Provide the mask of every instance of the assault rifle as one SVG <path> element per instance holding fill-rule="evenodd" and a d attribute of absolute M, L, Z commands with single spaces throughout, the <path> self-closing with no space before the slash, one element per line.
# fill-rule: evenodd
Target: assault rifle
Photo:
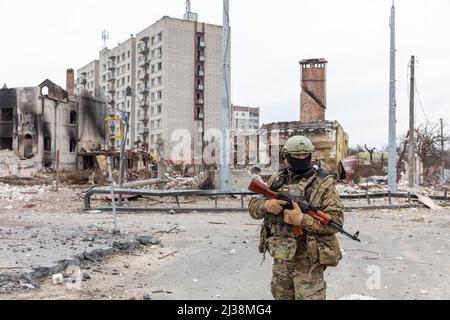
<path fill-rule="evenodd" d="M 323 212 L 318 209 L 313 207 L 307 202 L 299 196 L 295 196 L 288 193 L 278 193 L 270 190 L 268 186 L 262 182 L 256 179 L 254 179 L 250 185 L 249 190 L 257 194 L 263 195 L 272 199 L 283 201 L 289 203 L 284 208 L 287 210 L 294 210 L 293 202 L 297 203 L 304 214 L 306 214 L 310 216 L 324 225 L 329 226 L 353 240 L 360 242 L 359 236 L 360 232 L 357 232 L 354 236 L 344 230 L 343 226 L 332 220 L 332 218 L 327 214 Z M 296 236 L 301 236 L 303 232 L 300 227 L 294 227 L 294 229 Z"/>

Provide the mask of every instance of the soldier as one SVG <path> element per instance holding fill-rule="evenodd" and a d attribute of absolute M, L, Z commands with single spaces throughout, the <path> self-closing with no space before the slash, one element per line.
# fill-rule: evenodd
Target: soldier
<path fill-rule="evenodd" d="M 336 267 L 342 258 L 339 243 L 333 228 L 323 225 L 311 217 L 302 213 L 298 205 L 294 203 L 294 210 L 284 210 L 285 202 L 257 197 L 252 199 L 249 205 L 249 212 L 252 218 L 259 220 L 264 219 L 261 232 L 260 251 L 264 255 L 268 250 L 274 260 L 271 289 L 273 296 L 276 300 L 326 300 L 326 283 L 324 279 L 324 272 L 327 267 Z M 312 164 L 312 155 L 315 150 L 313 144 L 308 138 L 301 136 L 295 136 L 288 140 L 282 151 L 282 155 L 287 167 L 270 178 L 269 183 L 270 190 L 288 192 L 302 197 L 313 206 L 330 215 L 335 222 L 343 225 L 344 219 L 342 204 L 335 186 L 334 177 L 322 169 Z M 298 236 L 294 226 L 301 227 L 304 235 Z"/>

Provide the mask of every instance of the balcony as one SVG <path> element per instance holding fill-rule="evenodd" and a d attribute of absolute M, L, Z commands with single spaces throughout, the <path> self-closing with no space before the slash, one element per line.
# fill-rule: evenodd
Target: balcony
<path fill-rule="evenodd" d="M 143 73 L 139 75 L 139 80 L 142 81 L 148 81 L 149 79 L 149 74 L 147 73 Z"/>
<path fill-rule="evenodd" d="M 200 100 L 199 98 L 197 102 L 199 103 L 197 104 L 203 105 L 204 103 L 204 99 L 202 98 Z"/>
<path fill-rule="evenodd" d="M 138 134 L 141 135 L 145 135 L 149 134 L 149 128 L 142 128 L 138 130 Z"/>
<path fill-rule="evenodd" d="M 199 77 L 203 77 L 204 76 L 204 72 L 205 71 L 202 70 L 198 71 L 198 75 Z"/>
<path fill-rule="evenodd" d="M 204 120 L 204 114 L 203 113 L 199 113 L 198 116 L 198 120 Z"/>
<path fill-rule="evenodd" d="M 107 92 L 113 95 L 115 93 L 115 89 L 114 86 L 110 86 L 107 88 Z"/>
<path fill-rule="evenodd" d="M 139 54 L 144 55 L 148 55 L 149 51 L 149 47 L 147 46 L 143 46 L 139 48 Z"/>
<path fill-rule="evenodd" d="M 111 62 L 107 64 L 107 69 L 111 71 L 114 71 L 115 69 L 115 64 Z"/>
<path fill-rule="evenodd" d="M 138 121 L 143 121 L 145 122 L 149 120 L 147 113 L 142 113 L 144 114 L 139 114 L 138 117 Z"/>
<path fill-rule="evenodd" d="M 150 91 L 150 88 L 148 87 L 143 87 L 145 88 L 141 88 L 139 91 L 140 94 L 143 95 L 148 95 Z"/>
<path fill-rule="evenodd" d="M 204 86 L 201 84 L 199 84 L 197 88 L 198 88 L 199 91 L 203 91 L 204 90 Z"/>
<path fill-rule="evenodd" d="M 205 62 L 205 56 L 199 56 L 198 59 L 199 62 Z"/>
<path fill-rule="evenodd" d="M 115 105 L 115 101 L 113 97 L 109 97 L 107 100 L 108 104 L 110 104 Z"/>
<path fill-rule="evenodd" d="M 142 101 L 139 106 L 141 106 L 139 107 L 145 109 L 149 108 L 149 104 L 145 101 Z"/>
<path fill-rule="evenodd" d="M 201 48 L 205 48 L 206 47 L 205 42 L 201 41 L 198 43 L 198 46 Z"/>
<path fill-rule="evenodd" d="M 143 68 L 147 68 L 149 64 L 149 61 L 146 59 L 140 59 L 138 62 L 138 67 Z"/>

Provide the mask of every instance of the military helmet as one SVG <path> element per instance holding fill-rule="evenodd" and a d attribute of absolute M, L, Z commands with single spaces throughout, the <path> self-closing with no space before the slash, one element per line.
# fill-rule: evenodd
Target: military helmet
<path fill-rule="evenodd" d="M 285 157 L 290 154 L 312 154 L 315 150 L 315 148 L 311 141 L 311 140 L 304 136 L 294 136 L 289 139 L 286 143 L 282 150 L 282 154 L 284 158 Z"/>

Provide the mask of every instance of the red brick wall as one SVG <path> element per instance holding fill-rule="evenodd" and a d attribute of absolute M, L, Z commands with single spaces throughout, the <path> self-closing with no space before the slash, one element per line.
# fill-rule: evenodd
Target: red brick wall
<path fill-rule="evenodd" d="M 300 121 L 303 122 L 310 122 L 325 121 L 325 108 L 327 104 L 326 81 L 326 62 L 323 60 L 305 60 L 300 63 L 302 72 L 302 85 Z M 314 99 L 306 92 L 309 91 L 314 95 L 315 99 Z M 321 104 L 317 103 L 316 100 L 320 101 Z"/>

